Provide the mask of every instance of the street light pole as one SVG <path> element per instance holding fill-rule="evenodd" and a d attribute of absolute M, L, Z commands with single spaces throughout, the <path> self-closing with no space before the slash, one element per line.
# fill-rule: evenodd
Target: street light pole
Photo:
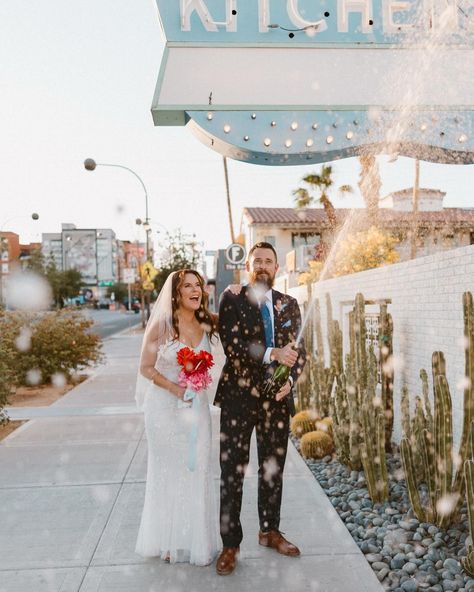
<path fill-rule="evenodd" d="M 137 178 L 141 185 L 144 191 L 145 197 L 145 214 L 144 227 L 146 232 L 146 256 L 147 262 L 149 259 L 150 252 L 149 245 L 149 217 L 148 194 L 146 187 L 142 179 L 135 171 L 128 167 L 120 164 L 104 163 L 96 163 L 93 159 L 89 158 L 84 161 L 84 165 L 85 169 L 90 171 L 94 171 L 97 166 L 105 166 L 119 168 L 127 170 L 131 173 Z M 148 226 L 148 230 L 145 226 Z"/>

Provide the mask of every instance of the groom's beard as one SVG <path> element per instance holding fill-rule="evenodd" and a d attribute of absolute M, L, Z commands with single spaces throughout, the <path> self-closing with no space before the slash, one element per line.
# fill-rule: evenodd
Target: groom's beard
<path fill-rule="evenodd" d="M 265 292 L 266 291 L 272 288 L 274 284 L 274 277 L 267 272 L 258 271 L 250 273 L 250 283 L 253 285 L 259 285 L 265 288 Z"/>

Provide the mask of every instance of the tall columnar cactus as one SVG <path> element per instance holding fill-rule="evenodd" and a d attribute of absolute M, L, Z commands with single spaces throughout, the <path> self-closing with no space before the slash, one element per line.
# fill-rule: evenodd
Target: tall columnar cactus
<path fill-rule="evenodd" d="M 298 400 L 298 410 L 304 410 L 311 407 L 312 390 L 311 377 L 311 371 L 314 357 L 313 342 L 313 324 L 311 312 L 311 290 L 308 288 L 308 302 L 305 303 L 304 308 L 304 318 L 309 318 L 304 327 L 303 335 L 307 353 L 307 361 L 303 375 L 298 381 L 296 385 L 296 389 Z"/>
<path fill-rule="evenodd" d="M 377 362 L 372 347 L 367 353 L 366 342 L 365 315 L 365 301 L 362 294 L 357 294 L 353 311 L 349 315 L 350 354 L 346 356 L 345 372 L 340 372 L 336 385 L 334 402 L 332 408 L 336 447 L 339 459 L 357 470 L 364 469 L 368 485 L 369 493 L 373 501 L 382 501 L 388 498 L 388 481 L 385 456 L 385 422 L 383 401 L 377 393 Z M 334 338 L 337 332 L 334 326 L 333 337 L 335 342 L 340 339 L 342 348 L 342 337 Z M 341 364 L 342 350 L 341 355 L 335 364 Z"/>
<path fill-rule="evenodd" d="M 474 546 L 472 542 L 474 538 L 474 421 L 471 425 L 468 444 L 467 459 L 464 463 L 464 479 L 465 483 L 469 524 L 471 538 L 471 542 L 467 547 L 467 557 L 460 560 L 464 570 L 470 575 L 474 577 Z"/>
<path fill-rule="evenodd" d="M 380 307 L 379 340 L 379 344 L 381 372 L 381 392 L 382 404 L 385 414 L 385 451 L 390 452 L 392 448 L 391 442 L 393 430 L 393 381 L 394 377 L 393 370 L 393 323 L 391 315 L 387 311 L 387 305 L 383 303 Z"/>
<path fill-rule="evenodd" d="M 388 478 L 385 453 L 385 423 L 384 414 L 380 398 L 376 397 L 377 369 L 377 363 L 375 355 L 371 346 L 367 358 L 367 382 L 366 391 L 361 409 L 363 432 L 363 441 L 361 445 L 361 458 L 367 483 L 369 494 L 373 502 L 382 502 L 388 500 Z"/>
<path fill-rule="evenodd" d="M 316 409 L 323 416 L 329 415 L 330 409 L 330 402 L 334 383 L 340 370 L 338 362 L 342 357 L 342 334 L 336 321 L 329 317 L 328 323 L 331 328 L 331 332 L 328 336 L 330 349 L 330 366 L 326 367 L 324 345 L 321 323 L 321 316 L 319 300 L 315 298 L 314 305 L 313 328 L 316 338 L 312 353 L 310 357 L 310 365 L 309 374 L 310 378 L 311 402 L 310 406 Z"/>
<path fill-rule="evenodd" d="M 466 486 L 467 502 L 471 539 L 473 541 L 474 533 L 474 460 L 466 460 L 464 464 L 464 474 Z M 474 547 L 472 543 L 467 546 L 467 556 L 461 559 L 461 564 L 464 570 L 472 577 L 474 577 Z"/>
<path fill-rule="evenodd" d="M 421 424 L 424 420 L 425 428 L 417 430 L 415 447 L 413 447 L 413 428 L 408 435 L 406 428 L 402 442 L 401 453 L 411 502 L 417 517 L 421 520 L 429 519 L 444 529 L 456 521 L 463 501 L 466 484 L 464 477 L 464 462 L 472 453 L 474 409 L 474 315 L 472 294 L 467 292 L 463 296 L 465 351 L 465 376 L 463 429 L 459 451 L 456 472 L 453 481 L 453 450 L 452 405 L 446 373 L 446 364 L 442 352 L 435 352 L 432 357 L 432 362 L 434 397 L 434 420 L 431 416 L 430 408 L 427 404 L 427 373 L 421 373 L 426 410 L 424 414 L 417 408 L 418 419 L 413 420 Z M 429 501 L 426 505 L 426 509 L 420 512 L 419 503 L 419 487 L 423 482 L 428 486 Z M 419 463 L 423 464 L 423 471 L 418 470 Z M 417 455 L 416 461 L 413 454 Z"/>

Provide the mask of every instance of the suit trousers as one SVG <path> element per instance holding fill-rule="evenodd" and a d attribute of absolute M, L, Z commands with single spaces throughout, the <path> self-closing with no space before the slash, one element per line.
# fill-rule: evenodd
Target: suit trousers
<path fill-rule="evenodd" d="M 243 535 L 240 519 L 244 478 L 249 460 L 250 442 L 253 429 L 256 429 L 258 461 L 258 510 L 260 529 L 266 531 L 279 529 L 283 481 L 283 473 L 287 451 L 289 432 L 289 415 L 286 402 L 273 400 L 259 402 L 254 409 L 245 409 L 227 408 L 224 403 L 221 407 L 221 432 L 220 451 L 221 485 L 220 527 L 222 541 L 225 547 L 236 547 L 240 545 Z"/>

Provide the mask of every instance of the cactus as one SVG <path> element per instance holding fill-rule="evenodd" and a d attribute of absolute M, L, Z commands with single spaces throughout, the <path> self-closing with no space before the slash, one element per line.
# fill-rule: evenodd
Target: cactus
<path fill-rule="evenodd" d="M 474 547 L 472 543 L 474 535 L 474 421 L 470 427 L 470 435 L 468 443 L 468 459 L 464 463 L 464 478 L 466 490 L 467 504 L 471 542 L 467 548 L 467 557 L 460 560 L 463 568 L 470 576 L 474 577 Z"/>
<path fill-rule="evenodd" d="M 391 441 L 393 430 L 393 422 L 394 418 L 393 409 L 393 365 L 392 361 L 393 355 L 393 324 L 391 315 L 387 311 L 387 305 L 383 303 L 380 307 L 379 344 L 381 371 L 382 378 L 381 383 L 381 392 L 382 404 L 385 414 L 385 450 L 389 453 L 392 449 Z"/>
<path fill-rule="evenodd" d="M 305 331 L 305 341 L 307 353 L 307 360 L 305 372 L 306 380 L 298 381 L 298 399 L 300 403 L 300 409 L 316 408 L 321 415 L 327 415 L 329 412 L 329 404 L 335 377 L 334 371 L 330 368 L 326 368 L 325 364 L 324 347 L 321 325 L 321 314 L 319 304 L 317 297 L 314 301 L 314 307 L 312 312 L 308 307 L 306 313 L 310 315 L 309 320 L 306 324 Z M 337 335 L 341 342 L 342 348 L 342 336 Z"/>
<path fill-rule="evenodd" d="M 432 415 L 428 399 L 427 375 L 423 370 L 420 374 L 422 381 L 425 404 L 425 414 L 420 411 L 421 405 L 417 401 L 417 415 L 413 423 L 414 427 L 411 437 L 406 431 L 402 440 L 402 459 L 411 502 L 418 519 L 423 522 L 426 515 L 441 528 L 445 528 L 456 521 L 463 502 L 467 479 L 465 479 L 464 462 L 467 458 L 472 459 L 474 432 L 473 422 L 474 418 L 474 315 L 472 294 L 467 292 L 463 296 L 465 350 L 465 365 L 466 385 L 464 391 L 464 406 L 463 429 L 458 456 L 459 464 L 453 480 L 453 448 L 452 405 L 448 382 L 446 376 L 446 364 L 442 352 L 434 352 L 432 358 L 434 397 L 434 419 Z M 423 482 L 428 486 L 429 496 L 429 504 L 426 510 L 420 512 L 418 501 L 419 496 L 418 489 Z M 423 470 L 419 470 L 419 463 L 423 463 Z M 468 498 L 473 493 L 468 491 Z"/>
<path fill-rule="evenodd" d="M 350 421 L 345 382 L 345 377 L 343 374 L 336 385 L 334 397 L 330 400 L 330 415 L 333 421 L 333 435 L 335 446 L 339 460 L 344 464 L 351 465 L 350 434 Z"/>
<path fill-rule="evenodd" d="M 307 433 L 302 437 L 300 447 L 302 455 L 306 458 L 320 459 L 330 454 L 334 448 L 334 444 L 332 438 L 324 431 L 317 430 Z"/>
<path fill-rule="evenodd" d="M 464 464 L 464 474 L 466 486 L 467 500 L 467 505 L 471 537 L 471 541 L 474 534 L 474 460 L 466 460 Z M 467 552 L 467 557 L 461 559 L 461 564 L 465 572 L 474 578 L 474 547 L 472 543 L 468 545 Z"/>
<path fill-rule="evenodd" d="M 318 430 L 326 432 L 329 436 L 333 437 L 333 422 L 332 418 L 328 416 L 320 420 L 316 421 L 316 430 Z"/>
<path fill-rule="evenodd" d="M 363 441 L 361 445 L 361 458 L 367 483 L 369 494 L 373 502 L 382 502 L 388 500 L 388 478 L 385 453 L 385 422 L 381 399 L 376 397 L 377 368 L 375 355 L 371 346 L 367 359 L 367 383 L 364 401 L 361 408 L 363 431 Z"/>
<path fill-rule="evenodd" d="M 402 427 L 402 432 L 407 439 L 411 440 L 411 426 L 409 408 L 409 397 L 408 388 L 404 384 L 401 389 L 401 405 Z"/>
<path fill-rule="evenodd" d="M 290 426 L 291 432 L 296 438 L 301 438 L 303 435 L 316 429 L 316 422 L 319 418 L 315 412 L 310 410 L 303 410 L 293 416 Z"/>

